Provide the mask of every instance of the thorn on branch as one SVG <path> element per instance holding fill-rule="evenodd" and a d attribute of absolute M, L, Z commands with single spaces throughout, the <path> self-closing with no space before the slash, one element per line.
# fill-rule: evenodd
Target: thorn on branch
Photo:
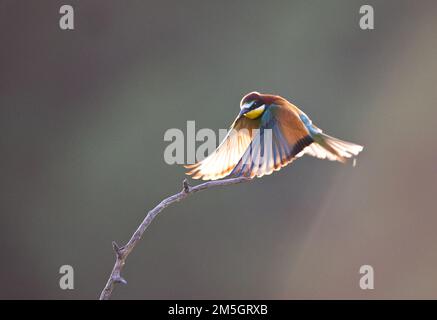
<path fill-rule="evenodd" d="M 185 193 L 189 193 L 190 191 L 190 187 L 186 178 L 183 181 L 183 190 Z"/>
<path fill-rule="evenodd" d="M 112 243 L 112 245 L 114 250 L 118 258 L 122 258 L 123 254 L 122 250 L 114 240 Z"/>
<path fill-rule="evenodd" d="M 127 281 L 123 278 L 120 276 L 116 277 L 112 280 L 116 283 L 121 283 L 126 285 L 127 283 Z"/>

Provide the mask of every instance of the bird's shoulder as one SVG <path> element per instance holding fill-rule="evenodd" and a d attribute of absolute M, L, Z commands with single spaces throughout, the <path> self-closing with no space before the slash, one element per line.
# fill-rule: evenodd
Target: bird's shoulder
<path fill-rule="evenodd" d="M 271 115 L 277 119 L 277 120 L 292 121 L 292 122 L 297 121 L 301 121 L 301 115 L 304 114 L 299 108 L 290 102 L 283 98 L 279 97 L 271 106 L 269 109 Z"/>

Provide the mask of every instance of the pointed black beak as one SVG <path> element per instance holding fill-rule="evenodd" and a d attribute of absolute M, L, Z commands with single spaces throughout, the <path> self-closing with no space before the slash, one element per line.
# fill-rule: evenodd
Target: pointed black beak
<path fill-rule="evenodd" d="M 238 116 L 239 118 L 244 115 L 244 114 L 248 112 L 248 109 L 241 109 Z"/>
<path fill-rule="evenodd" d="M 241 117 L 242 116 L 249 111 L 250 111 L 250 107 L 252 106 L 253 102 L 249 102 L 251 103 L 244 103 L 246 104 L 242 105 L 242 108 L 241 109 L 238 117 Z"/>

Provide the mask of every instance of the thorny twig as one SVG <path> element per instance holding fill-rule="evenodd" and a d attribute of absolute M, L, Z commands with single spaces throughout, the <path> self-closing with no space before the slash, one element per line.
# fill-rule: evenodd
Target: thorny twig
<path fill-rule="evenodd" d="M 128 256 L 141 238 L 144 232 L 157 215 L 164 209 L 171 204 L 182 200 L 194 193 L 208 189 L 212 187 L 236 184 L 251 180 L 250 178 L 244 177 L 240 177 L 236 178 L 233 178 L 221 180 L 205 182 L 196 186 L 190 186 L 185 178 L 184 178 L 182 191 L 163 200 L 155 207 L 149 211 L 144 219 L 125 246 L 120 246 L 115 242 L 111 242 L 116 255 L 116 261 L 108 280 L 100 295 L 100 300 L 108 300 L 110 297 L 116 283 L 120 283 L 127 284 L 127 282 L 121 275 L 122 268 L 124 267 L 126 260 Z"/>

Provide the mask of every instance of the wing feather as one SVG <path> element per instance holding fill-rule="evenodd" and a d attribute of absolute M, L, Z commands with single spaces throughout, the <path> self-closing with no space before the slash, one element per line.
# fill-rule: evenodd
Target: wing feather
<path fill-rule="evenodd" d="M 286 105 L 278 105 L 270 108 L 263 114 L 260 129 L 256 134 L 241 159 L 232 171 L 231 174 L 236 176 L 259 177 L 270 174 L 274 171 L 277 171 L 294 160 L 299 153 L 306 147 L 310 145 L 313 141 L 308 131 L 302 123 L 296 112 Z"/>
<path fill-rule="evenodd" d="M 226 176 L 230 173 L 241 158 L 252 141 L 254 129 L 258 128 L 260 123 L 260 119 L 249 119 L 245 117 L 238 117 L 233 123 L 224 139 L 214 152 L 206 158 L 192 165 L 184 166 L 190 170 L 186 175 L 191 175 L 193 179 L 214 180 L 222 178 Z"/>

